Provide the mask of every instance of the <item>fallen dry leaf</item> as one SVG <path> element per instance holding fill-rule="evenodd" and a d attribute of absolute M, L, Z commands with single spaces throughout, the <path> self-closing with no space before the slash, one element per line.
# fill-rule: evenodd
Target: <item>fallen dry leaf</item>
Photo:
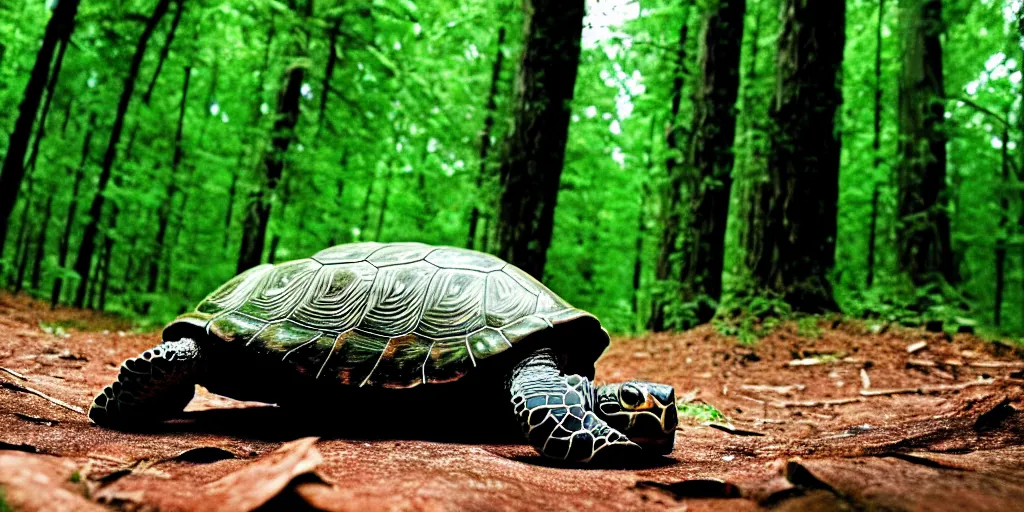
<path fill-rule="evenodd" d="M 195 510 L 200 511 L 208 510 L 222 512 L 247 512 L 255 509 L 268 501 L 283 490 L 291 480 L 300 475 L 313 471 L 324 459 L 314 445 L 319 438 L 313 437 L 306 437 L 285 444 L 273 452 L 241 469 L 205 486 L 202 499 L 195 504 Z"/>

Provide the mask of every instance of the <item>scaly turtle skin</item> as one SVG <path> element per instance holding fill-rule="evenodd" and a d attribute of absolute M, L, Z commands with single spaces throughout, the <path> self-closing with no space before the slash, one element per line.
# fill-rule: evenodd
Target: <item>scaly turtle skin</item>
<path fill-rule="evenodd" d="M 457 381 L 472 373 L 498 374 L 505 388 L 485 391 L 494 399 L 509 400 L 522 432 L 537 450 L 548 457 L 579 462 L 631 456 L 641 452 L 667 453 L 672 447 L 677 420 L 672 387 L 639 381 L 593 388 L 594 363 L 609 344 L 608 334 L 593 315 L 573 307 L 523 271 L 491 255 L 464 249 L 409 243 L 358 243 L 335 246 L 304 259 L 252 268 L 225 283 L 190 312 L 170 323 L 163 331 L 163 343 L 124 363 L 117 380 L 96 397 L 88 416 L 97 424 L 123 428 L 163 420 L 180 412 L 192 397 L 195 383 L 233 398 L 299 403 L 296 397 L 332 393 L 351 397 L 353 390 L 426 388 Z"/>

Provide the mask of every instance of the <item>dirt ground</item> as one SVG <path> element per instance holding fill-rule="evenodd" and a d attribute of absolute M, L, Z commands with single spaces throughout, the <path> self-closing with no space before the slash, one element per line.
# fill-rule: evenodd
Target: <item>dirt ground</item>
<path fill-rule="evenodd" d="M 683 421 L 670 457 L 628 470 L 553 467 L 523 444 L 463 444 L 447 439 L 383 439 L 341 437 L 324 428 L 308 429 L 276 407 L 231 401 L 200 390 L 182 418 L 146 433 L 125 433 L 93 426 L 73 408 L 86 408 L 94 393 L 113 378 L 121 361 L 158 342 L 158 333 L 133 333 L 123 321 L 90 313 L 50 308 L 24 298 L 0 295 L 0 509 L 26 510 L 391 510 L 659 510 L 1021 510 L 1024 506 L 1024 428 L 1021 353 L 1005 345 L 988 343 L 970 335 L 947 335 L 853 322 L 821 322 L 819 332 L 799 336 L 796 326 L 780 330 L 754 346 L 743 346 L 706 326 L 684 333 L 615 340 L 598 365 L 598 380 L 646 379 L 671 383 L 684 400 L 715 405 L 728 418 L 712 425 Z"/>

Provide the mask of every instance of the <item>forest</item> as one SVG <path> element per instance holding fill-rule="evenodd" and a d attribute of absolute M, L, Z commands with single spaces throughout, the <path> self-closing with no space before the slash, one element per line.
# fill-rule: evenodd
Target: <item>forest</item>
<path fill-rule="evenodd" d="M 615 334 L 685 329 L 711 321 L 724 333 L 756 337 L 774 317 L 838 312 L 938 330 L 971 330 L 1014 339 L 1024 331 L 1024 46 L 1024 11 L 1019 0 L 573 0 L 569 1 L 397 0 L 13 0 L 0 3 L 0 143 L 0 278 L 7 289 L 56 304 L 106 311 L 159 324 L 187 310 L 226 279 L 256 264 L 302 258 L 331 245 L 357 241 L 412 241 L 466 247 L 499 255 L 545 282 L 573 305 L 592 312 Z"/>

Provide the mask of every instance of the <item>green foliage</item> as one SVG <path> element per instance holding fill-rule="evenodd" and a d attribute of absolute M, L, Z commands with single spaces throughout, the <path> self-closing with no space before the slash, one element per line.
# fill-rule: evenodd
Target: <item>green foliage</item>
<path fill-rule="evenodd" d="M 271 145 L 276 101 L 288 69 L 302 65 L 306 72 L 295 136 L 286 155 L 283 183 L 267 193 L 272 206 L 263 261 L 302 258 L 331 244 L 370 240 L 466 245 L 469 209 L 477 205 L 483 215 L 476 247 L 493 252 L 502 142 L 509 133 L 523 17 L 519 1 L 317 0 L 308 16 L 285 1 L 184 0 L 185 12 L 159 76 L 154 76 L 172 16 L 161 21 L 147 51 L 115 163 L 97 243 L 113 241 L 108 270 L 100 272 L 101 254 L 93 261 L 94 275 L 110 278 L 104 309 L 154 328 L 194 306 L 210 291 L 235 274 L 245 208 L 251 195 L 265 188 L 262 165 Z M 879 151 L 873 149 L 877 1 L 847 1 L 847 42 L 843 69 L 842 160 L 834 289 L 845 314 L 908 324 L 942 320 L 947 330 L 968 318 L 993 332 L 1010 334 L 1024 331 L 1024 232 L 1020 72 L 1024 63 L 1012 9 L 1003 2 L 945 1 L 949 203 L 954 245 L 963 281 L 956 289 L 920 290 L 909 285 L 900 268 L 896 246 L 897 83 L 901 62 L 898 2 L 887 2 L 882 17 L 882 113 Z M 598 2 L 587 20 L 545 282 L 568 301 L 597 315 L 611 332 L 626 333 L 644 330 L 653 298 L 666 297 L 669 327 L 691 325 L 697 304 L 680 302 L 675 281 L 656 282 L 653 269 L 665 215 L 666 160 L 686 154 L 666 149 L 666 130 L 690 126 L 701 15 L 713 3 L 652 0 L 641 2 Z M 57 86 L 35 168 L 20 192 L 2 261 L 2 280 L 12 289 L 22 261 L 30 293 L 47 300 L 55 280 L 63 278 L 65 304 L 81 277 L 59 261 L 60 236 L 69 222 L 71 261 L 80 244 L 128 61 L 155 0 L 123 2 L 83 2 Z M 722 333 L 752 344 L 786 320 L 795 320 L 802 335 L 817 335 L 815 319 L 795 316 L 780 299 L 744 295 L 748 283 L 741 246 L 751 188 L 764 178 L 779 26 L 777 1 L 747 0 L 732 191 L 723 280 L 726 291 L 713 324 Z M 49 15 L 45 2 L 17 1 L 0 3 L 0 105 L 18 105 Z M 480 149 L 492 65 L 499 51 L 506 57 L 498 81 L 491 152 L 481 162 Z M 1003 325 L 994 329 L 995 251 L 1007 246 Z M 185 65 L 192 68 L 183 126 L 182 163 L 172 175 L 174 140 Z M 874 284 L 867 285 L 872 196 L 879 190 Z M 674 79 L 682 78 L 684 88 L 675 127 L 667 122 Z M 17 108 L 0 109 L 0 154 L 13 128 Z M 674 63 L 682 25 L 688 25 L 683 74 L 677 78 Z M 170 205 L 164 244 L 156 244 L 160 209 Z M 37 241 L 42 241 L 39 287 L 30 286 Z M 85 176 L 77 198 L 68 184 L 80 167 Z M 1004 143 L 1012 166 L 1008 180 L 1000 173 Z M 82 145 L 89 129 L 95 135 L 84 161 Z M 140 98 L 152 80 L 155 87 L 149 105 Z M 509 36 L 499 49 L 498 27 L 506 27 Z M 157 270 L 155 291 L 149 291 L 150 268 Z M 52 196 L 52 216 L 44 219 L 44 204 Z M 1010 123 L 1009 141 L 1002 140 L 1002 123 Z M 682 190 L 685 204 L 694 194 L 689 185 Z"/>
<path fill-rule="evenodd" d="M 792 318 L 793 313 L 789 305 L 780 298 L 753 294 L 737 294 L 726 301 L 713 320 L 713 324 L 718 332 L 726 336 L 736 337 L 742 344 L 752 344 L 771 333 L 785 321 Z"/>
<path fill-rule="evenodd" d="M 678 403 L 677 408 L 681 417 L 685 420 L 688 419 L 696 423 L 715 422 L 723 422 L 728 420 L 718 409 L 711 405 L 703 402 Z"/>
<path fill-rule="evenodd" d="M 72 483 L 76 484 L 81 482 L 82 478 L 81 473 L 77 470 L 76 470 L 70 475 L 69 480 L 69 482 Z"/>

